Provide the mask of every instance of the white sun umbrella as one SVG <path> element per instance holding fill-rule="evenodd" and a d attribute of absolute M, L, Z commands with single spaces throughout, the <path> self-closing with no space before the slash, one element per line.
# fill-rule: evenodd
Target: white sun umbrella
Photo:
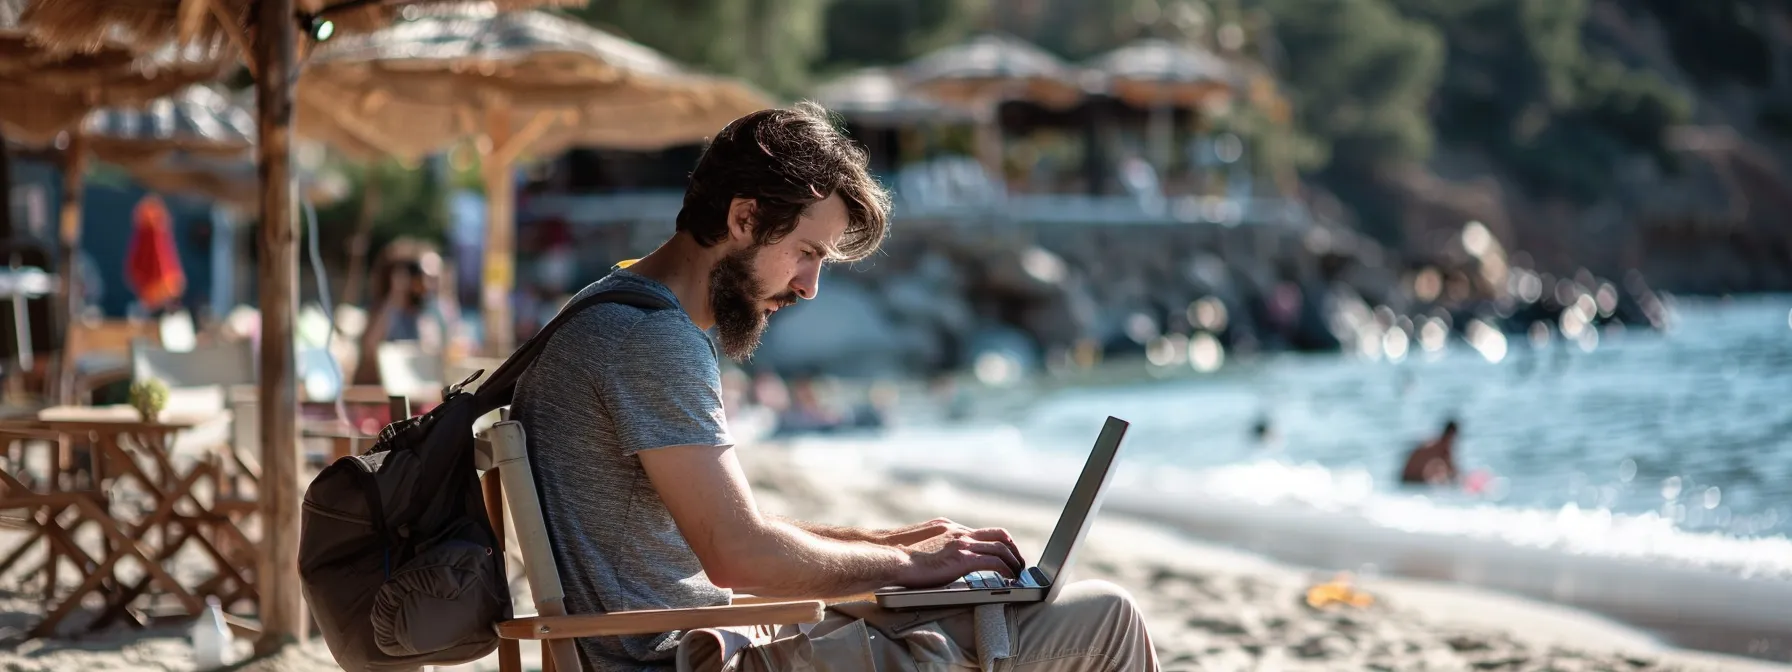
<path fill-rule="evenodd" d="M 1174 108 L 1204 111 L 1225 103 L 1230 98 L 1235 87 L 1236 75 L 1233 68 L 1221 58 L 1205 50 L 1156 38 L 1147 38 L 1134 41 L 1090 60 L 1086 64 L 1093 70 L 1103 73 L 1108 92 L 1127 103 L 1150 111 L 1148 125 L 1154 162 L 1161 171 L 1169 165 L 1172 148 L 1171 115 Z"/>

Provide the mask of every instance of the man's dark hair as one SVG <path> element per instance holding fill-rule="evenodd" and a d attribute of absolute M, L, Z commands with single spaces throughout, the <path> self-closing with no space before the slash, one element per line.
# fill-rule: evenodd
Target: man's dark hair
<path fill-rule="evenodd" d="M 837 193 L 845 203 L 850 223 L 836 253 L 840 260 L 855 261 L 875 253 L 887 233 L 890 202 L 887 192 L 869 175 L 867 154 L 836 128 L 823 108 L 807 101 L 790 108 L 760 110 L 735 120 L 721 130 L 705 150 L 692 173 L 675 229 L 689 234 L 705 248 L 721 242 L 728 237 L 727 216 L 733 198 L 753 199 L 758 213 L 752 229 L 756 244 L 775 243 L 791 232 L 807 207 Z"/>

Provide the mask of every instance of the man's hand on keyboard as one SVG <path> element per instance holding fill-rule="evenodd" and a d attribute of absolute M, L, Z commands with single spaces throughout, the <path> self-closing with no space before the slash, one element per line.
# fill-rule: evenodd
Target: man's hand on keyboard
<path fill-rule="evenodd" d="M 971 528 L 942 517 L 913 525 L 888 531 L 879 543 L 890 546 L 903 547 L 919 544 L 927 540 L 944 536 L 962 536 L 984 541 L 994 541 L 1002 543 L 1009 548 L 1017 563 L 1013 567 L 1014 572 L 1022 571 L 1027 566 L 1024 557 L 1007 531 L 1001 528 Z"/>
<path fill-rule="evenodd" d="M 1006 531 L 999 528 L 972 529 L 947 521 L 937 525 L 940 529 L 916 542 L 896 546 L 908 553 L 909 562 L 898 578 L 898 584 L 904 587 L 917 588 L 943 586 L 977 571 L 994 571 L 1006 577 L 1014 577 L 1025 568 Z"/>

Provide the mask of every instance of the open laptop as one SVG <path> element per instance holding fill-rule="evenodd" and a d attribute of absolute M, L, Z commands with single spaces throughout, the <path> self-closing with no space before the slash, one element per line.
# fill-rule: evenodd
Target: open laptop
<path fill-rule="evenodd" d="M 1070 565 L 1076 545 L 1081 542 L 1092 524 L 1111 473 L 1111 466 L 1130 423 L 1110 416 L 1099 435 L 1044 552 L 1036 566 L 1029 567 L 1014 579 L 1008 579 L 995 572 L 976 572 L 948 585 L 937 588 L 919 589 L 892 588 L 875 593 L 879 606 L 892 609 L 909 609 L 1010 602 L 1039 602 L 1054 598 Z"/>

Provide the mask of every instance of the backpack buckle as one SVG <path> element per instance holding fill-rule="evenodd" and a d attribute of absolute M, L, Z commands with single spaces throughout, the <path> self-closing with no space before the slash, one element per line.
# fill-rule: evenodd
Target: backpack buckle
<path fill-rule="evenodd" d="M 480 378 L 484 373 L 483 368 L 475 371 L 461 382 L 457 384 L 445 388 L 443 396 L 444 399 L 455 394 L 461 393 L 466 387 Z"/>

